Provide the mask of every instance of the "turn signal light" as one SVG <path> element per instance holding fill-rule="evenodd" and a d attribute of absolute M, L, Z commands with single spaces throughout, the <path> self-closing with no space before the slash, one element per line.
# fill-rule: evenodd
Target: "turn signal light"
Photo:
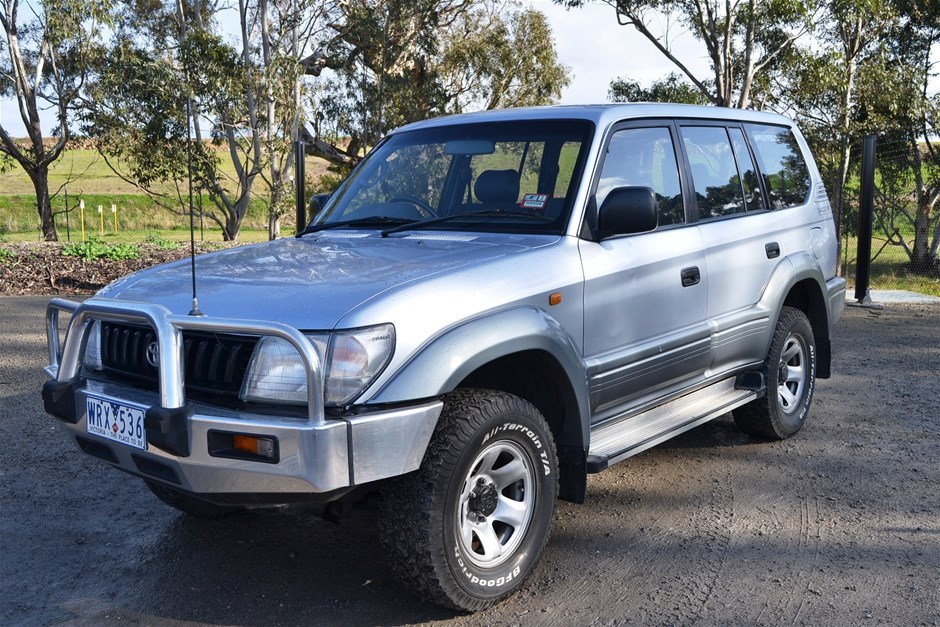
<path fill-rule="evenodd" d="M 246 435 L 232 435 L 232 447 L 234 450 L 270 458 L 273 457 L 274 447 L 274 443 L 272 439 Z"/>
<path fill-rule="evenodd" d="M 214 457 L 232 458 L 269 463 L 277 463 L 279 459 L 278 440 L 270 436 L 260 436 L 248 434 L 240 434 L 213 430 L 208 433 L 208 444 L 209 454 Z"/>

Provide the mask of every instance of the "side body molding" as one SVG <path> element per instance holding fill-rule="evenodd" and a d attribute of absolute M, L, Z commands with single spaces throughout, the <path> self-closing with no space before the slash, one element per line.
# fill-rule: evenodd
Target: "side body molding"
<path fill-rule="evenodd" d="M 588 441 L 590 411 L 587 378 L 578 346 L 556 320 L 537 307 L 520 306 L 473 319 L 451 328 L 432 338 L 380 389 L 369 398 L 369 403 L 398 403 L 420 398 L 431 398 L 450 392 L 477 369 L 497 359 L 525 351 L 543 351 L 555 359 L 567 377 L 577 401 L 582 440 L 585 445 Z"/>

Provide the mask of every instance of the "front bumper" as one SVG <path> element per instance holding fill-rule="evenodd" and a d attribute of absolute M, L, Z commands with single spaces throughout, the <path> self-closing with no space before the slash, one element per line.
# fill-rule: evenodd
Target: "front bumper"
<path fill-rule="evenodd" d="M 399 475 L 418 469 L 442 408 L 439 399 L 402 407 L 363 409 L 337 417 L 325 417 L 319 358 L 309 341 L 297 330 L 278 323 L 176 316 L 158 305 L 91 298 L 82 304 L 56 299 L 47 308 L 47 332 L 51 364 L 45 369 L 50 378 L 42 390 L 47 411 L 64 422 L 83 450 L 127 472 L 217 501 L 253 503 L 299 500 Z M 308 414 L 306 418 L 247 413 L 186 401 L 180 349 L 183 329 L 276 336 L 290 341 L 302 356 L 308 371 Z M 157 334 L 160 353 L 159 394 L 118 384 L 84 379 L 79 376 L 85 337 L 94 319 L 149 324 Z M 87 397 L 145 408 L 148 449 L 141 450 L 89 433 L 87 427 Z M 273 439 L 277 444 L 277 459 L 262 461 L 224 457 L 211 442 L 221 434 L 244 434 Z M 59 312 L 72 313 L 65 336 L 64 349 L 60 350 Z"/>

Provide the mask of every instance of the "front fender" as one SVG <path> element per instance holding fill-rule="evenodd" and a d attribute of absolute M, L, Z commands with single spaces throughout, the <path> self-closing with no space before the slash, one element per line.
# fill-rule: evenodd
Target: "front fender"
<path fill-rule="evenodd" d="M 526 351 L 543 351 L 551 355 L 559 364 L 568 378 L 575 395 L 583 428 L 587 430 L 589 411 L 587 378 L 577 345 L 556 320 L 538 307 L 522 306 L 479 317 L 451 328 L 432 338 L 407 361 L 392 378 L 371 396 L 368 403 L 398 403 L 415 399 L 436 397 L 454 390 L 463 380 L 480 367 L 499 358 Z"/>

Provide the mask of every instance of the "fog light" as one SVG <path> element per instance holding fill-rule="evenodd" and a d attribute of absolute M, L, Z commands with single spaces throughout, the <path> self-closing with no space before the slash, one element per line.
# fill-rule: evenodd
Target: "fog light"
<path fill-rule="evenodd" d="M 279 459 L 278 440 L 270 436 L 261 436 L 226 432 L 211 430 L 207 435 L 209 454 L 214 457 L 241 459 L 269 463 L 277 463 Z"/>

